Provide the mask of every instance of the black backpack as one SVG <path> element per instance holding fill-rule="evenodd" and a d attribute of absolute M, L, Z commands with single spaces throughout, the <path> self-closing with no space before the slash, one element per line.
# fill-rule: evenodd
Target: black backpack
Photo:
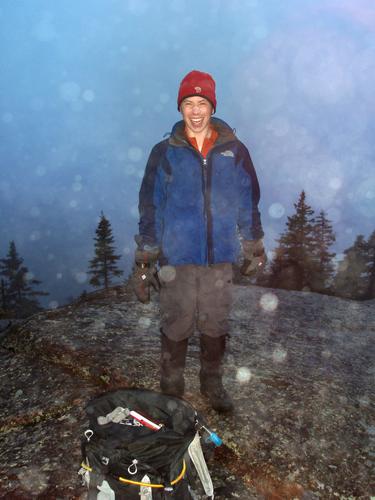
<path fill-rule="evenodd" d="M 80 473 L 88 489 L 88 499 L 103 500 L 160 500 L 170 498 L 182 500 L 205 498 L 213 498 L 213 486 L 202 451 L 200 434 L 204 433 L 206 438 L 218 438 L 205 427 L 202 419 L 191 405 L 182 399 L 147 390 L 129 389 L 107 393 L 90 401 L 86 408 L 89 424 L 82 440 L 82 461 Z M 197 472 L 202 483 L 197 482 Z"/>

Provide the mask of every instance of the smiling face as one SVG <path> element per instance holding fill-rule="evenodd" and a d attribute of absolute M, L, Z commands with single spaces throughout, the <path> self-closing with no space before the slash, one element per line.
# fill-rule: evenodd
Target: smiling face
<path fill-rule="evenodd" d="M 212 104 L 205 98 L 198 96 L 192 96 L 186 98 L 182 101 L 180 109 L 186 126 L 186 131 L 189 136 L 200 137 L 204 137 L 208 134 L 210 127 L 210 120 L 213 110 Z"/>

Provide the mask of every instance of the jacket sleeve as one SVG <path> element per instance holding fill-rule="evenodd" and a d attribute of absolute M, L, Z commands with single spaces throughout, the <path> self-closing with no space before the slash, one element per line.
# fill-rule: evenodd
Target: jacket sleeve
<path fill-rule="evenodd" d="M 139 194 L 139 213 L 140 217 L 139 224 L 139 233 L 135 238 L 139 249 L 155 251 L 160 250 L 161 244 L 162 218 L 165 196 L 165 183 L 164 181 L 165 173 L 162 167 L 164 160 L 163 156 L 165 151 L 164 143 L 159 143 L 152 150 L 147 163 Z"/>
<path fill-rule="evenodd" d="M 259 184 L 255 169 L 248 150 L 242 143 L 240 143 L 239 166 L 239 195 L 238 226 L 240 237 L 245 240 L 256 240 L 262 238 L 264 234 L 261 223 L 260 213 L 258 207 L 260 196 L 260 191 Z"/>

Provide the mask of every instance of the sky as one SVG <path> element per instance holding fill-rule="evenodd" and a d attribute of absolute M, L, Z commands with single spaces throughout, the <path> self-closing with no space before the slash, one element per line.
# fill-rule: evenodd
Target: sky
<path fill-rule="evenodd" d="M 193 68 L 211 73 L 217 82 L 217 116 L 227 122 L 250 150 L 261 187 L 261 210 L 267 250 L 271 252 L 303 188 L 308 202 L 316 212 L 326 211 L 336 233 L 335 251 L 340 256 L 360 232 L 367 237 L 375 228 L 375 90 L 375 4 L 370 0 L 176 0 L 2 0 L 0 4 L 0 258 L 5 256 L 12 239 L 30 271 L 43 282 L 42 288 L 50 292 L 43 304 L 53 308 L 89 289 L 88 262 L 93 256 L 95 231 L 102 210 L 111 223 L 120 263 L 126 274 L 131 269 L 138 218 L 138 192 L 149 153 L 154 144 L 162 140 L 180 118 L 176 105 L 177 89 L 183 76 Z"/>

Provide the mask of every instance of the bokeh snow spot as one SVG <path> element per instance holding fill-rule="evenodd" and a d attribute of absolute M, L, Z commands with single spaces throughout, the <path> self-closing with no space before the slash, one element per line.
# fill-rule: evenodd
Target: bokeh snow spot
<path fill-rule="evenodd" d="M 30 211 L 30 215 L 33 217 L 39 217 L 40 215 L 40 209 L 37 207 L 32 207 Z"/>
<path fill-rule="evenodd" d="M 143 108 L 140 106 L 135 106 L 137 107 L 133 108 L 132 112 L 133 116 L 138 117 L 140 117 L 143 113 Z"/>
<path fill-rule="evenodd" d="M 138 321 L 138 325 L 142 328 L 146 329 L 150 327 L 151 323 L 151 322 L 150 318 L 146 317 L 140 317 Z"/>
<path fill-rule="evenodd" d="M 74 274 L 74 276 L 75 280 L 79 283 L 82 284 L 86 282 L 87 280 L 87 273 L 82 271 L 79 271 Z"/>
<path fill-rule="evenodd" d="M 67 102 L 73 102 L 78 100 L 80 96 L 81 90 L 80 86 L 75 82 L 70 81 L 62 83 L 59 88 L 60 96 L 61 98 Z"/>
<path fill-rule="evenodd" d="M 266 293 L 264 294 L 263 294 L 260 300 L 260 305 L 264 311 L 269 312 L 275 311 L 278 306 L 278 299 L 276 295 L 272 293 Z"/>
<path fill-rule="evenodd" d="M 176 276 L 176 270 L 174 266 L 166 265 L 164 267 L 163 265 L 159 271 L 159 276 L 162 281 L 166 282 L 170 282 L 174 280 Z"/>
<path fill-rule="evenodd" d="M 44 166 L 38 166 L 36 169 L 36 175 L 40 176 L 41 177 L 45 175 L 47 170 L 46 169 Z"/>
<path fill-rule="evenodd" d="M 2 121 L 5 123 L 10 123 L 12 122 L 14 118 L 12 113 L 8 112 L 6 112 L 2 114 Z"/>
<path fill-rule="evenodd" d="M 89 89 L 87 89 L 83 91 L 82 96 L 83 100 L 87 102 L 93 102 L 95 98 L 95 94 L 93 90 Z"/>
<path fill-rule="evenodd" d="M 242 384 L 247 383 L 249 382 L 252 376 L 250 369 L 249 369 L 246 367 L 239 367 L 236 374 L 236 380 L 240 383 Z"/>
<path fill-rule="evenodd" d="M 22 488 L 27 491 L 36 496 L 44 492 L 48 485 L 48 476 L 42 471 L 36 467 L 32 466 L 23 470 L 18 474 L 18 478 L 20 482 Z"/>
<path fill-rule="evenodd" d="M 32 241 L 37 241 L 41 239 L 41 235 L 40 231 L 36 230 L 30 233 L 29 239 Z"/>
<path fill-rule="evenodd" d="M 26 282 L 31 281 L 35 278 L 34 272 L 33 274 L 31 271 L 30 271 L 25 274 L 25 280 Z"/>
<path fill-rule="evenodd" d="M 78 204 L 77 200 L 71 200 L 69 203 L 69 207 L 71 208 L 75 208 L 79 205 Z"/>
<path fill-rule="evenodd" d="M 130 147 L 128 150 L 128 157 L 131 161 L 136 162 L 141 160 L 143 155 L 142 149 L 138 147 Z"/>
<path fill-rule="evenodd" d="M 338 177 L 334 177 L 329 180 L 329 187 L 333 189 L 334 190 L 338 190 L 341 188 L 342 184 L 342 179 Z"/>
<path fill-rule="evenodd" d="M 52 301 L 50 301 L 48 305 L 48 306 L 50 309 L 54 309 L 58 308 L 59 304 L 58 301 L 54 300 Z"/>
<path fill-rule="evenodd" d="M 60 280 L 61 278 L 62 280 L 63 274 L 60 272 L 56 274 L 56 279 Z"/>
<path fill-rule="evenodd" d="M 279 347 L 274 350 L 272 354 L 272 358 L 275 363 L 280 363 L 284 362 L 287 356 L 287 351 Z"/>
<path fill-rule="evenodd" d="M 72 189 L 74 192 L 78 192 L 82 190 L 82 184 L 79 182 L 75 182 L 74 184 L 73 182 Z"/>
<path fill-rule="evenodd" d="M 221 279 L 219 279 L 215 281 L 215 287 L 218 288 L 222 288 L 224 285 L 224 281 Z"/>
<path fill-rule="evenodd" d="M 284 206 L 280 203 L 273 203 L 269 208 L 268 212 L 271 217 L 276 219 L 280 218 L 285 214 L 285 210 Z"/>
<path fill-rule="evenodd" d="M 44 42 L 49 42 L 55 39 L 57 36 L 56 30 L 52 21 L 50 13 L 45 12 L 42 19 L 33 27 L 32 32 L 33 36 L 39 41 Z"/>

